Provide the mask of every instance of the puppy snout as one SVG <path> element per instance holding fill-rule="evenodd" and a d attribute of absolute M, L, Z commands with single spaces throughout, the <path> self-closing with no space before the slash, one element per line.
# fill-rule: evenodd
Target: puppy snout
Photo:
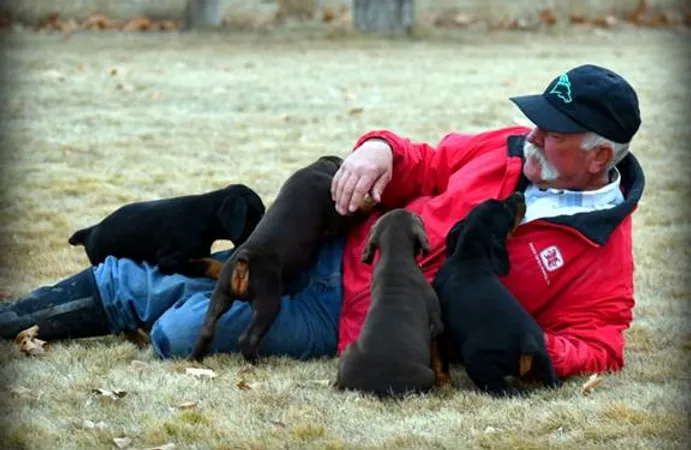
<path fill-rule="evenodd" d="M 517 204 L 525 203 L 525 198 L 523 193 L 516 191 L 518 192 L 513 192 L 510 197 L 511 201 L 515 202 Z"/>

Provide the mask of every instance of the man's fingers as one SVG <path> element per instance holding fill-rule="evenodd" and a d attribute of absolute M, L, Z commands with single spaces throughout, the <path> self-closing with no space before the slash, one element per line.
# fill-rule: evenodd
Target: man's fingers
<path fill-rule="evenodd" d="M 337 194 L 339 185 L 343 177 L 344 172 L 342 167 L 340 167 L 335 174 L 331 185 L 331 192 L 332 200 L 337 201 Z"/>
<path fill-rule="evenodd" d="M 337 210 L 340 214 L 345 215 L 348 211 L 349 204 L 356 184 L 357 184 L 358 179 L 357 175 L 349 174 L 346 179 L 342 180 L 343 187 L 338 197 L 337 204 Z"/>
<path fill-rule="evenodd" d="M 380 176 L 376 181 L 371 189 L 371 193 L 372 197 L 376 203 L 381 203 L 381 197 L 385 188 L 388 184 L 391 178 L 391 173 L 387 172 Z"/>
<path fill-rule="evenodd" d="M 373 178 L 370 174 L 360 177 L 355 186 L 352 196 L 350 200 L 349 209 L 350 212 L 355 212 L 359 208 L 362 203 L 365 196 L 369 191 L 373 183 Z"/>

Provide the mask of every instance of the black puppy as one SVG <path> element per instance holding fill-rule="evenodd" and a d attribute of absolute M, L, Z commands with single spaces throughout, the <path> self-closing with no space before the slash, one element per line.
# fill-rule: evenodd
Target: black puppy
<path fill-rule="evenodd" d="M 426 255 L 429 251 L 428 238 L 421 219 L 418 215 L 402 209 L 395 209 L 381 216 L 372 227 L 362 255 L 362 261 L 371 265 L 376 249 L 380 251 L 380 258 L 375 266 L 371 286 L 372 300 L 361 332 L 357 340 L 349 345 L 340 358 L 335 386 L 339 389 L 353 389 L 381 396 L 399 397 L 411 392 L 427 392 L 439 382 L 432 363 L 432 340 L 443 331 L 440 306 L 436 293 L 425 277 L 415 259 L 418 254 Z"/>
<path fill-rule="evenodd" d="M 523 377 L 529 376 L 549 386 L 559 386 L 559 381 L 546 350 L 543 332 L 539 326 L 497 277 L 509 274 L 509 263 L 505 242 L 520 223 L 525 213 L 524 196 L 518 191 L 502 201 L 491 199 L 477 205 L 464 220 L 459 221 L 447 235 L 447 258 L 435 277 L 433 285 L 439 297 L 446 332 L 443 338 L 451 340 L 451 345 L 444 345 L 444 351 L 456 347 L 460 349 L 461 359 L 469 376 L 478 388 L 494 395 L 514 395 L 518 391 L 507 383 L 505 376 Z M 444 354 L 444 358 L 447 362 L 452 355 Z"/>
<path fill-rule="evenodd" d="M 213 242 L 220 239 L 227 239 L 237 246 L 246 240 L 265 212 L 265 207 L 260 197 L 250 188 L 241 184 L 234 184 L 203 194 L 183 196 L 153 201 L 131 203 L 121 207 L 106 217 L 99 224 L 77 231 L 67 241 L 72 245 L 84 245 L 88 257 L 93 266 L 103 262 L 108 255 L 156 264 L 163 274 L 179 273 L 196 277 L 203 276 L 218 277 L 210 270 L 213 259 L 208 258 Z"/>
<path fill-rule="evenodd" d="M 350 226 L 365 215 L 355 214 L 343 217 L 336 211 L 329 187 L 343 160 L 335 156 L 324 156 L 293 174 L 285 181 L 273 203 L 246 242 L 237 248 L 222 268 L 220 277 L 212 296 L 199 339 L 190 357 L 199 360 L 207 354 L 214 335 L 217 320 L 232 304 L 235 299 L 251 302 L 253 307 L 253 319 L 247 330 L 241 335 L 238 342 L 241 353 L 247 361 L 256 362 L 258 351 L 262 339 L 274 321 L 280 310 L 280 298 L 285 284 L 294 279 L 314 256 L 322 239 L 327 236 L 332 237 L 345 234 Z"/>

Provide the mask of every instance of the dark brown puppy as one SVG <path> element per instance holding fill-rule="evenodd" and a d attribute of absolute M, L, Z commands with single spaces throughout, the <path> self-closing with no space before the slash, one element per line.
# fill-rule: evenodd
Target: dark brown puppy
<path fill-rule="evenodd" d="M 90 261 L 94 265 L 101 263 L 110 255 L 158 265 L 160 271 L 165 274 L 180 273 L 190 276 L 213 276 L 213 261 L 209 256 L 213 242 L 222 239 L 228 239 L 238 246 L 246 240 L 265 212 L 265 207 L 260 197 L 250 188 L 242 184 L 231 184 L 224 188 L 196 195 L 189 195 L 124 205 L 107 216 L 99 223 L 75 232 L 67 241 L 72 245 L 83 245 Z"/>
<path fill-rule="evenodd" d="M 435 292 L 415 260 L 419 253 L 426 255 L 429 251 L 428 239 L 420 216 L 403 209 L 395 209 L 384 214 L 373 226 L 362 256 L 362 261 L 371 265 L 377 247 L 380 252 L 380 258 L 375 266 L 371 287 L 372 300 L 363 328 L 357 340 L 349 345 L 341 356 L 335 386 L 339 389 L 353 389 L 377 395 L 398 397 L 410 392 L 427 392 L 435 386 L 435 380 L 431 352 L 432 340 L 443 331 L 440 306 Z"/>
<path fill-rule="evenodd" d="M 251 362 L 256 361 L 261 340 L 275 320 L 280 308 L 280 299 L 284 284 L 293 279 L 314 256 L 322 239 L 326 236 L 344 235 L 355 221 L 365 216 L 358 214 L 343 217 L 336 211 L 330 190 L 332 180 L 343 160 L 335 156 L 324 156 L 308 166 L 297 171 L 286 180 L 273 203 L 246 242 L 237 248 L 223 267 L 218 282 L 210 300 L 210 304 L 200 336 L 190 357 L 199 360 L 207 354 L 214 335 L 217 320 L 232 304 L 235 299 L 251 302 L 253 307 L 253 319 L 247 330 L 241 336 L 238 342 L 240 350 L 245 359 Z"/>

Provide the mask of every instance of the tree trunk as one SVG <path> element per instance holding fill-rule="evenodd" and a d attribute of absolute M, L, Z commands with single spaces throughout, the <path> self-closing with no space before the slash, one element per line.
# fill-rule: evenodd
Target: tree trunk
<path fill-rule="evenodd" d="M 216 28 L 220 26 L 223 18 L 221 4 L 221 0 L 187 0 L 185 11 L 185 29 L 195 29 Z"/>
<path fill-rule="evenodd" d="M 378 32 L 405 31 L 410 32 L 415 23 L 415 9 L 414 0 L 353 0 L 353 21 L 357 29 L 366 32 Z"/>

